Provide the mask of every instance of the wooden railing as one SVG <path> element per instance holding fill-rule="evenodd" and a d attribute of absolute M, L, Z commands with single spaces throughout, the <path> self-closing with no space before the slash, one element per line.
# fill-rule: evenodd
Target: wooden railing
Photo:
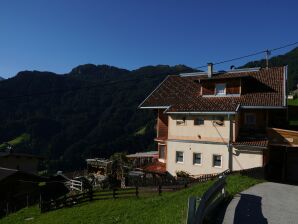
<path fill-rule="evenodd" d="M 40 204 L 41 212 L 45 212 L 65 207 L 69 207 L 85 202 L 95 200 L 105 200 L 121 198 L 133 197 L 146 196 L 154 194 L 162 195 L 162 192 L 177 191 L 191 186 L 196 184 L 201 183 L 219 178 L 219 179 L 214 185 L 213 189 L 215 194 L 217 188 L 219 194 L 220 187 L 222 187 L 222 182 L 225 181 L 226 176 L 233 173 L 238 173 L 242 175 L 255 176 L 260 176 L 260 172 L 262 174 L 263 168 L 261 167 L 238 171 L 234 171 L 226 170 L 224 172 L 217 174 L 210 174 L 204 175 L 198 178 L 190 180 L 185 180 L 177 181 L 171 185 L 164 185 L 161 183 L 156 186 L 138 187 L 140 186 L 131 187 L 123 189 L 116 189 L 104 191 L 96 191 L 92 190 L 85 192 L 69 196 L 66 196 L 58 199 L 47 201 L 40 200 Z M 207 206 L 211 202 L 214 195 L 209 192 L 209 190 L 204 194 L 208 194 L 205 197 L 209 198 L 209 200 L 206 199 Z M 194 207 L 192 203 L 191 205 L 192 209 Z M 197 201 L 193 199 L 189 200 Z M 204 195 L 201 200 L 202 202 Z"/>
<path fill-rule="evenodd" d="M 68 186 L 70 190 L 73 190 L 81 192 L 83 191 L 83 182 L 81 181 L 76 180 L 72 179 L 70 181 L 66 182 L 66 186 Z"/>
<path fill-rule="evenodd" d="M 222 175 L 224 176 L 220 176 L 218 180 L 205 192 L 201 198 L 194 197 L 190 197 L 188 203 L 187 224 L 199 224 L 203 223 L 203 221 L 208 213 L 214 209 L 220 202 L 222 202 L 226 195 L 225 187 L 226 185 L 226 176 Z"/>
<path fill-rule="evenodd" d="M 62 208 L 69 207 L 89 201 L 98 200 L 106 200 L 123 198 L 134 197 L 138 198 L 140 195 L 145 196 L 149 196 L 153 194 L 157 194 L 161 196 L 163 192 L 175 191 L 186 188 L 188 185 L 181 185 L 165 186 L 160 185 L 153 187 L 137 187 L 139 186 L 129 188 L 121 189 L 116 189 L 105 191 L 94 191 L 92 190 L 81 193 L 63 197 L 58 199 L 47 201 L 43 201 L 41 198 L 40 205 L 41 212 L 45 212 Z"/>

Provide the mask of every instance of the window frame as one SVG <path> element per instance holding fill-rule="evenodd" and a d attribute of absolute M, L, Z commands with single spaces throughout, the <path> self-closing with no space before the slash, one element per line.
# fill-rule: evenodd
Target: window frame
<path fill-rule="evenodd" d="M 193 155 L 193 165 L 197 166 L 201 166 L 202 164 L 202 153 L 198 152 L 194 152 Z M 195 155 L 196 155 L 199 154 L 200 156 L 200 163 L 195 163 Z"/>
<path fill-rule="evenodd" d="M 159 144 L 158 153 L 158 159 L 165 160 L 166 158 L 166 145 L 164 144 Z M 163 152 L 164 156 L 163 158 L 160 157 L 161 153 L 159 152 L 161 152 L 161 148 L 163 148 Z"/>
<path fill-rule="evenodd" d="M 219 154 L 213 154 L 212 157 L 212 166 L 215 168 L 222 168 L 223 156 Z M 215 158 L 216 156 L 220 156 L 220 166 L 215 165 Z"/>
<path fill-rule="evenodd" d="M 205 119 L 202 117 L 197 117 L 195 118 L 194 119 L 194 126 L 201 126 L 205 125 Z M 202 124 L 196 124 L 196 120 L 197 120 L 200 119 L 203 121 Z"/>
<path fill-rule="evenodd" d="M 175 122 L 176 122 L 176 126 L 186 126 L 186 117 L 182 117 L 181 119 L 176 119 Z M 178 123 L 180 121 L 184 123 L 178 124 Z"/>
<path fill-rule="evenodd" d="M 184 151 L 176 151 L 176 156 L 175 154 L 176 158 L 175 159 L 176 163 L 183 164 L 184 162 Z M 178 161 L 178 153 L 182 153 L 182 161 Z M 179 155 L 179 157 L 180 157 L 180 156 Z"/>
<path fill-rule="evenodd" d="M 226 95 L 227 84 L 225 83 L 216 83 L 215 86 L 215 95 L 218 96 Z M 218 91 L 216 90 L 218 90 L 217 86 L 223 86 L 224 87 L 223 92 L 224 93 L 218 93 Z"/>
<path fill-rule="evenodd" d="M 217 126 L 221 126 L 221 127 L 225 126 L 225 116 L 223 115 L 215 115 L 217 116 L 213 116 L 213 123 Z M 217 119 L 220 118 L 222 117 L 224 119 L 222 119 L 222 125 L 215 122 L 218 120 L 220 120 L 221 122 L 221 119 Z"/>

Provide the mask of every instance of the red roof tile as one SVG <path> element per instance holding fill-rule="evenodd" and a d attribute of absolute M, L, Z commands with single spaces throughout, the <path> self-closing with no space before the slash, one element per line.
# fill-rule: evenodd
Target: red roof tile
<path fill-rule="evenodd" d="M 168 172 L 166 170 L 166 164 L 164 163 L 159 162 L 155 162 L 155 163 L 149 165 L 143 168 L 144 170 L 145 171 L 159 173 L 164 173 Z"/>
<path fill-rule="evenodd" d="M 237 147 L 238 146 L 246 146 L 263 147 L 267 147 L 268 145 L 268 139 L 264 137 L 265 138 L 258 138 L 260 139 L 254 138 L 240 138 L 236 140 L 238 141 L 234 142 L 233 141 L 233 146 Z"/>
<path fill-rule="evenodd" d="M 158 88 L 153 92 L 149 96 L 139 107 L 149 107 L 170 106 L 168 112 L 184 112 L 194 111 L 198 112 L 219 111 L 235 111 L 238 105 L 245 106 L 283 106 L 284 98 L 284 67 L 275 67 L 277 68 L 262 69 L 258 71 L 243 72 L 237 73 L 224 73 L 215 75 L 216 79 L 237 78 L 241 78 L 242 86 L 242 91 L 241 96 L 207 97 L 209 96 L 200 96 L 201 83 L 207 81 L 206 76 L 168 76 Z"/>

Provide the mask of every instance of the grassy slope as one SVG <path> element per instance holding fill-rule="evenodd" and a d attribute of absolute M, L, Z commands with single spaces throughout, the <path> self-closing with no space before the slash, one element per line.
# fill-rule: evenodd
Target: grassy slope
<path fill-rule="evenodd" d="M 30 135 L 25 133 L 12 140 L 8 142 L 11 145 L 15 146 L 23 143 L 27 141 L 29 141 L 30 137 Z M 5 144 L 0 144 L 0 149 L 4 149 L 6 147 Z"/>
<path fill-rule="evenodd" d="M 212 183 L 208 182 L 209 183 L 199 184 L 193 187 L 173 193 L 165 193 L 161 196 L 156 196 L 144 198 L 117 199 L 115 200 L 97 201 L 81 205 L 76 207 L 63 209 L 42 214 L 40 214 L 37 207 L 26 208 L 1 220 L 0 222 L 4 224 L 34 223 L 51 224 L 60 223 L 58 224 L 70 223 L 74 224 L 85 223 L 91 224 L 100 223 L 125 223 L 129 224 L 136 223 L 140 223 L 144 224 L 149 223 L 185 223 L 187 206 L 187 201 L 189 196 L 199 196 L 203 194 Z M 256 180 L 251 178 L 237 175 L 228 177 L 228 183 L 227 190 L 232 195 L 260 182 L 260 180 Z M 29 221 L 24 221 L 25 219 L 30 217 L 34 217 L 34 219 Z"/>
<path fill-rule="evenodd" d="M 292 100 L 288 100 L 288 105 L 293 106 L 298 106 L 298 98 Z"/>

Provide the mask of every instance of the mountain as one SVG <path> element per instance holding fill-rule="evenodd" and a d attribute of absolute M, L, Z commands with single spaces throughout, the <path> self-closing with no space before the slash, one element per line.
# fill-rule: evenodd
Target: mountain
<path fill-rule="evenodd" d="M 269 60 L 269 66 L 279 66 L 288 65 L 288 85 L 289 91 L 296 89 L 297 89 L 298 79 L 298 47 L 285 54 L 273 57 Z M 264 60 L 260 60 L 258 61 L 253 61 L 248 63 L 241 67 L 265 67 L 266 65 L 266 61 Z"/>
<path fill-rule="evenodd" d="M 96 65 L 89 64 L 78 66 L 66 74 L 60 75 L 51 72 L 25 71 L 19 73 L 14 77 L 0 83 L 0 144 L 7 142 L 14 145 L 14 150 L 18 152 L 26 152 L 44 156 L 46 160 L 41 167 L 50 171 L 79 169 L 85 165 L 85 159 L 92 157 L 108 157 L 115 152 L 133 152 L 153 149 L 154 145 L 152 140 L 155 135 L 154 127 L 155 123 L 155 114 L 151 111 L 138 110 L 137 107 L 142 101 L 167 75 L 195 71 L 190 68 L 182 65 L 172 66 L 161 65 L 144 67 L 131 71 L 106 65 Z M 23 136 L 28 136 L 24 141 Z"/>
<path fill-rule="evenodd" d="M 4 80 L 4 78 L 0 76 L 0 81 Z"/>

